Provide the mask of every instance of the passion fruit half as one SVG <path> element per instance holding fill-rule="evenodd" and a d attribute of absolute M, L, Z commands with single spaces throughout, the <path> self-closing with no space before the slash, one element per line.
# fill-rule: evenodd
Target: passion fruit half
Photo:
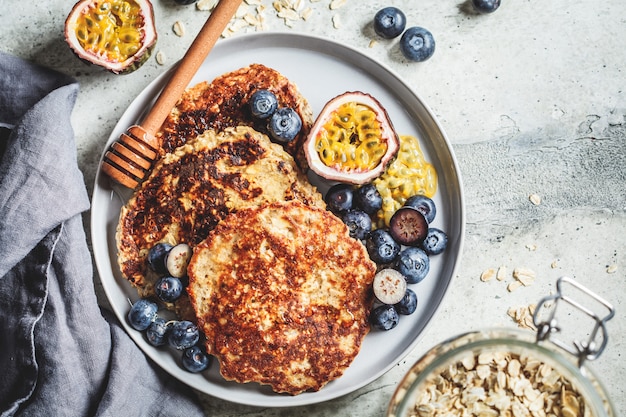
<path fill-rule="evenodd" d="M 157 36 L 152 3 L 148 0 L 80 0 L 74 5 L 65 22 L 65 39 L 74 53 L 83 61 L 100 66 L 115 74 L 129 73 L 137 69 L 148 59 L 157 40 Z"/>
<path fill-rule="evenodd" d="M 304 144 L 304 149 L 309 167 L 319 176 L 328 180 L 354 184 L 364 184 L 373 180 L 383 173 L 386 167 L 396 155 L 399 149 L 399 139 L 385 108 L 371 95 L 361 92 L 346 92 L 330 100 L 324 107 L 318 116 Z"/>

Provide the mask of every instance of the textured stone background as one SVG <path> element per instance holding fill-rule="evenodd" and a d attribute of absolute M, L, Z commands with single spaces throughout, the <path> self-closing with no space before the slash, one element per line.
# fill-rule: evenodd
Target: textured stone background
<path fill-rule="evenodd" d="M 608 325 L 610 340 L 604 355 L 591 365 L 606 386 L 620 416 L 626 414 L 626 397 L 623 384 L 626 323 L 622 298 L 626 293 L 626 102 L 624 65 L 626 61 L 626 3 L 622 0 L 547 0 L 507 0 L 494 15 L 475 16 L 463 0 L 415 1 L 347 1 L 343 7 L 331 11 L 328 0 L 302 1 L 303 7 L 312 7 L 312 16 L 289 27 L 276 16 L 269 1 L 264 1 L 266 30 L 303 32 L 326 36 L 355 47 L 385 63 L 404 78 L 431 108 L 445 129 L 458 159 L 465 190 L 467 221 L 465 246 L 458 274 L 439 311 L 417 349 L 384 376 L 350 395 L 322 404 L 294 409 L 259 409 L 205 397 L 207 416 L 381 416 L 399 380 L 415 360 L 436 343 L 465 331 L 494 326 L 516 326 L 506 315 L 508 308 L 533 303 L 554 290 L 555 279 L 563 275 L 572 276 L 614 304 L 618 314 Z M 109 134 L 133 98 L 150 82 L 180 58 L 208 15 L 192 6 L 179 7 L 171 0 L 154 0 L 159 36 L 158 48 L 168 58 L 164 67 L 153 58 L 135 73 L 119 77 L 85 66 L 75 59 L 62 39 L 63 23 L 73 1 L 28 2 L 5 0 L 2 9 L 1 49 L 76 76 L 82 87 L 73 116 L 80 165 L 90 192 L 101 153 Z M 377 9 L 393 4 L 405 11 L 409 24 L 427 27 L 436 37 L 437 49 L 430 61 L 419 64 L 405 62 L 398 52 L 397 41 L 376 40 L 370 22 Z M 509 293 L 502 281 L 480 282 L 481 271 L 503 265 L 511 269 L 522 265 L 536 270 L 538 278 L 534 285 Z M 171 31 L 176 20 L 184 23 L 187 33 L 180 38 Z M 529 203 L 531 193 L 542 197 L 539 206 Z M 336 14 L 341 24 L 334 29 L 332 19 Z M 106 304 L 97 279 L 96 287 Z M 576 324 L 566 319 L 563 326 Z M 607 273 L 610 266 L 618 270 Z"/>

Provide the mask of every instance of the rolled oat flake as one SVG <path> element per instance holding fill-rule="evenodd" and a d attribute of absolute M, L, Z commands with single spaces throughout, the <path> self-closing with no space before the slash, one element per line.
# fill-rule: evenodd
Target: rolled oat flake
<path fill-rule="evenodd" d="M 568 417 L 615 417 L 615 411 L 604 387 L 587 364 L 600 356 L 608 341 L 605 323 L 615 315 L 613 306 L 571 278 L 563 277 L 556 282 L 556 293 L 541 299 L 532 317 L 537 333 L 528 330 L 497 328 L 469 332 L 443 342 L 430 350 L 413 365 L 401 381 L 392 397 L 387 412 L 387 417 L 489 416 Z M 592 329 L 581 329 L 583 323 L 589 323 Z M 573 333 L 568 331 L 568 326 L 575 328 Z M 578 317 L 572 322 L 572 316 Z"/>

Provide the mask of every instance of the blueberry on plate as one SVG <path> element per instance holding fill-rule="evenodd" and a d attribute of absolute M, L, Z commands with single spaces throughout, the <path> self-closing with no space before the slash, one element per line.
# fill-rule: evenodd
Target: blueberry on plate
<path fill-rule="evenodd" d="M 302 127 L 302 122 L 300 117 L 296 111 L 292 108 L 278 108 L 271 116 L 268 123 L 268 130 L 271 137 L 276 141 L 282 143 L 290 142 L 295 139 L 296 136 L 300 131 Z"/>
<path fill-rule="evenodd" d="M 155 245 L 149 250 L 147 259 L 149 267 L 154 271 L 160 274 L 167 272 L 166 265 L 166 257 L 169 252 L 173 247 L 173 245 L 164 242 L 160 242 Z"/>
<path fill-rule="evenodd" d="M 375 185 L 370 183 L 371 184 L 366 184 L 360 187 L 356 190 L 354 195 L 355 199 L 356 206 L 365 212 L 371 215 L 379 211 L 382 207 L 382 197 Z"/>
<path fill-rule="evenodd" d="M 395 7 L 385 7 L 377 12 L 374 18 L 374 22 L 373 23 L 376 34 L 386 39 L 391 39 L 400 35 L 404 30 L 406 26 L 406 16 L 401 10 Z"/>
<path fill-rule="evenodd" d="M 415 195 L 410 197 L 405 201 L 404 206 L 412 207 L 416 209 L 422 213 L 425 217 L 428 223 L 432 223 L 435 217 L 437 212 L 435 203 L 432 199 L 426 196 L 422 195 Z"/>
<path fill-rule="evenodd" d="M 424 215 L 415 208 L 407 206 L 403 206 L 394 213 L 390 219 L 389 224 L 389 231 L 392 237 L 399 243 L 403 245 L 419 245 L 426 238 L 428 230 L 428 223 Z"/>
<path fill-rule="evenodd" d="M 429 228 L 427 236 L 423 242 L 421 246 L 424 251 L 429 255 L 436 255 L 442 253 L 446 249 L 447 245 L 448 238 L 446 233 L 439 229 L 435 228 Z"/>
<path fill-rule="evenodd" d="M 254 92 L 250 98 L 249 103 L 250 109 L 253 117 L 261 119 L 267 119 L 276 111 L 278 106 L 278 102 L 276 96 L 270 91 L 265 89 L 261 89 Z"/>
<path fill-rule="evenodd" d="M 210 366 L 211 362 L 211 357 L 200 347 L 195 345 L 185 349 L 182 356 L 182 364 L 183 368 L 190 372 L 195 373 L 201 372 L 205 370 Z"/>
<path fill-rule="evenodd" d="M 472 0 L 472 4 L 475 10 L 479 13 L 491 13 L 498 9 L 502 0 Z"/>
<path fill-rule="evenodd" d="M 172 324 L 169 332 L 168 333 L 168 344 L 178 350 L 184 350 L 196 344 L 199 339 L 199 331 L 196 325 L 189 321 L 184 320 L 182 321 L 177 321 Z"/>
<path fill-rule="evenodd" d="M 396 257 L 400 251 L 401 247 L 399 243 L 394 240 L 389 231 L 382 229 L 376 229 L 370 233 L 370 235 L 366 242 L 366 247 L 371 259 L 375 262 L 381 264 L 391 263 Z"/>
<path fill-rule="evenodd" d="M 178 299 L 181 295 L 183 291 L 183 286 L 181 280 L 178 278 L 170 276 L 163 276 L 156 281 L 155 288 L 155 292 L 158 298 L 163 301 L 169 303 L 173 302 Z"/>
<path fill-rule="evenodd" d="M 404 315 L 409 315 L 413 314 L 416 310 L 418 301 L 416 293 L 412 289 L 408 288 L 407 289 L 401 301 L 394 305 L 394 307 L 399 314 Z"/>
<path fill-rule="evenodd" d="M 399 317 L 398 313 L 395 308 L 391 305 L 387 305 L 383 304 L 373 309 L 370 314 L 370 322 L 373 327 L 380 330 L 390 330 L 397 326 L 399 322 Z"/>
<path fill-rule="evenodd" d="M 428 274 L 430 267 L 430 261 L 425 251 L 416 247 L 408 247 L 400 252 L 396 260 L 395 268 L 406 278 L 408 284 L 415 284 L 421 282 Z"/>
<path fill-rule="evenodd" d="M 156 317 L 158 307 L 156 303 L 147 299 L 138 299 L 132 306 L 127 316 L 129 324 L 136 330 L 142 331 L 147 329 Z"/>
<path fill-rule="evenodd" d="M 409 60 L 417 62 L 421 62 L 430 58 L 433 54 L 435 50 L 435 41 L 433 36 L 430 31 L 421 27 L 411 27 L 405 31 L 400 40 L 400 49 L 404 56 Z"/>
<path fill-rule="evenodd" d="M 187 243 L 179 243 L 171 249 L 167 255 L 165 262 L 167 271 L 172 277 L 181 278 L 187 275 L 187 267 L 193 253 L 192 249 Z"/>
<path fill-rule="evenodd" d="M 166 342 L 166 335 L 169 328 L 168 322 L 164 319 L 158 316 L 149 326 L 146 331 L 146 336 L 149 343 L 154 346 L 163 346 Z"/>
<path fill-rule="evenodd" d="M 366 239 L 371 231 L 372 227 L 372 222 L 370 216 L 366 213 L 362 211 L 358 210 L 350 210 L 344 214 L 342 218 L 343 222 L 347 225 L 349 230 L 350 236 L 356 239 L 362 240 Z"/>
<path fill-rule="evenodd" d="M 339 213 L 348 211 L 353 208 L 354 191 L 352 186 L 348 184 L 340 183 L 330 187 L 324 198 L 328 208 L 334 213 Z"/>
<path fill-rule="evenodd" d="M 376 273 L 373 280 L 372 286 L 375 297 L 384 304 L 393 305 L 401 301 L 406 293 L 407 287 L 407 283 L 405 278 L 401 273 L 394 269 L 390 268 L 385 268 Z"/>

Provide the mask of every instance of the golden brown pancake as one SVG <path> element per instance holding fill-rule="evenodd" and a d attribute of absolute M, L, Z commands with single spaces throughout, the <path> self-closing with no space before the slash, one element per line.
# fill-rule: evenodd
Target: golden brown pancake
<path fill-rule="evenodd" d="M 256 208 L 243 209 L 224 218 L 209 234 L 205 241 L 196 246 L 188 269 L 189 281 L 188 291 L 201 329 L 205 333 L 207 351 L 219 359 L 221 373 L 224 378 L 242 383 L 253 382 L 271 386 L 274 391 L 295 395 L 308 390 L 317 391 L 327 383 L 341 376 L 360 350 L 361 342 L 370 329 L 368 319 L 371 303 L 371 284 L 376 268 L 361 243 L 350 237 L 347 226 L 331 212 L 293 200 L 288 202 L 268 203 Z"/>
<path fill-rule="evenodd" d="M 149 296 L 154 294 L 153 285 L 157 278 L 149 269 L 146 262 L 148 252 L 157 242 L 186 243 L 193 247 L 205 239 L 221 220 L 233 212 L 250 207 L 256 207 L 266 202 L 297 200 L 313 206 L 325 207 L 321 195 L 306 179 L 296 165 L 292 157 L 279 145 L 272 143 L 268 137 L 248 127 L 229 128 L 219 133 L 209 130 L 159 160 L 148 178 L 144 181 L 121 211 L 117 232 L 118 260 L 123 276 L 137 287 L 141 296 Z"/>
<path fill-rule="evenodd" d="M 284 146 L 288 153 L 292 155 L 302 170 L 306 165 L 302 144 L 306 138 L 313 122 L 312 112 L 307 101 L 301 94 L 296 85 L 276 70 L 259 64 L 252 65 L 224 74 L 214 79 L 211 83 L 202 82 L 187 90 L 162 126 L 157 136 L 161 145 L 161 154 L 167 153 L 208 129 L 220 130 L 241 125 L 251 126 L 258 131 L 266 133 L 265 122 L 252 117 L 248 104 L 250 98 L 254 92 L 260 89 L 268 89 L 276 95 L 280 107 L 291 107 L 298 113 L 303 123 L 302 129 L 295 139 Z"/>

